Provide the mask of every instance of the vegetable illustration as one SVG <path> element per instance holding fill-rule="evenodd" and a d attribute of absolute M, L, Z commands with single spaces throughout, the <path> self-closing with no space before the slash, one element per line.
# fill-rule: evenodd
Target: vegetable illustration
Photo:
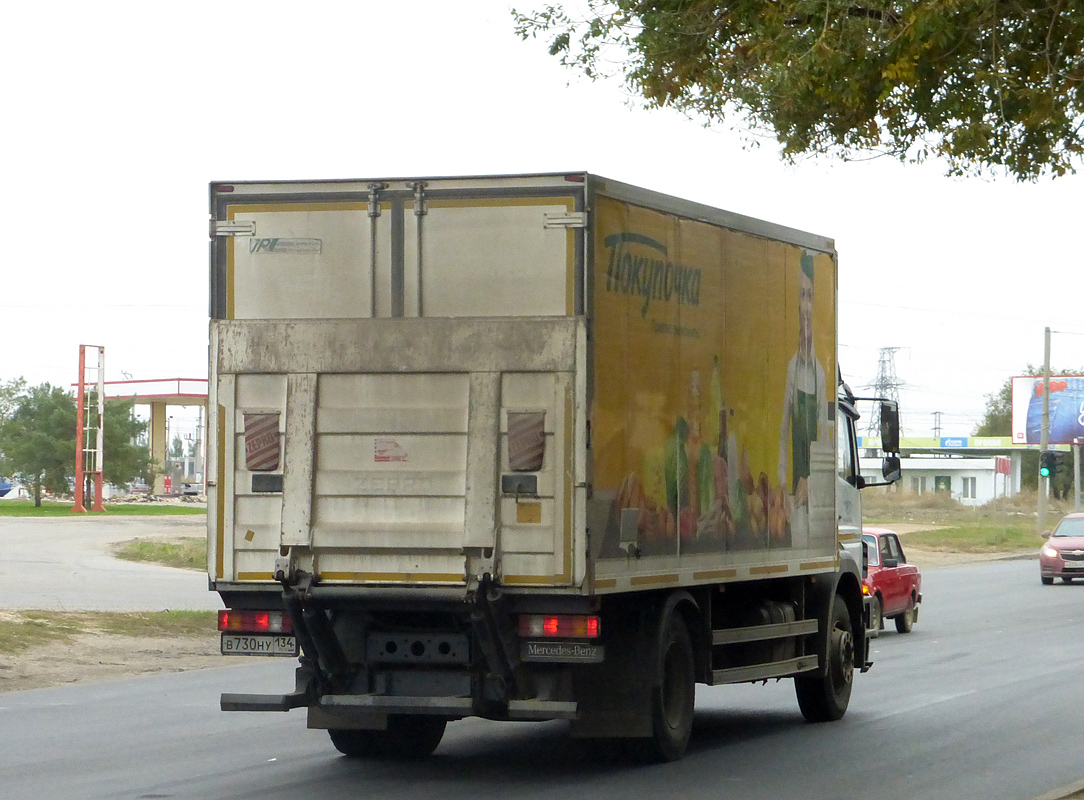
<path fill-rule="evenodd" d="M 668 504 L 666 469 L 666 450 L 664 445 L 647 451 L 644 456 L 643 473 L 643 491 L 649 502 L 656 508 L 665 508 Z"/>
<path fill-rule="evenodd" d="M 686 445 L 689 429 L 688 423 L 683 417 L 678 419 L 673 433 L 666 445 L 665 458 L 665 471 L 667 502 L 667 506 L 672 514 L 677 517 L 680 508 L 688 504 L 688 486 L 689 462 L 686 450 Z"/>
<path fill-rule="evenodd" d="M 698 486 L 699 513 L 705 516 L 710 514 L 714 505 L 716 496 L 715 463 L 716 456 L 713 456 L 707 441 L 701 443 L 699 450 L 697 474 Z"/>

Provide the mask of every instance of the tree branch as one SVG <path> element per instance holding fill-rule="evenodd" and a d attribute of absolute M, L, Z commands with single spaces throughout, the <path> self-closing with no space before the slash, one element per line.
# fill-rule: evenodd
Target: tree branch
<path fill-rule="evenodd" d="M 899 17 L 894 13 L 858 6 L 852 6 L 847 9 L 847 16 L 851 17 L 871 19 L 896 27 L 900 22 Z M 793 27 L 799 27 L 813 24 L 819 19 L 811 14 L 786 20 L 785 25 Z"/>

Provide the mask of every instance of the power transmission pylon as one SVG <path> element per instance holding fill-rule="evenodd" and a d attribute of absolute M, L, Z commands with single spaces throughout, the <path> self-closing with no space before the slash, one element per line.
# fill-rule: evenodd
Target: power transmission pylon
<path fill-rule="evenodd" d="M 866 388 L 871 388 L 876 397 L 895 401 L 898 405 L 899 399 L 899 388 L 904 385 L 896 375 L 894 360 L 895 353 L 902 348 L 896 347 L 885 347 L 879 349 L 879 357 L 878 372 L 875 384 Z M 880 437 L 880 405 L 875 403 L 867 431 L 869 437 Z"/>

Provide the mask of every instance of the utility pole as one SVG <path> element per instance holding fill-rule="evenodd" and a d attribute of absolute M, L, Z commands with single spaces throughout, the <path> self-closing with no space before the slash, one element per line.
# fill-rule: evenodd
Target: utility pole
<path fill-rule="evenodd" d="M 1040 453 L 1046 452 L 1049 445 L 1049 398 L 1051 334 L 1050 327 L 1045 327 L 1043 386 L 1040 446 Z M 1039 474 L 1038 481 L 1037 528 L 1040 533 L 1046 531 L 1047 496 L 1049 489 L 1049 479 Z"/>
<path fill-rule="evenodd" d="M 938 411 L 933 412 L 934 420 L 934 434 L 935 438 L 940 439 L 941 431 L 941 427 L 940 420 L 942 412 Z"/>
<path fill-rule="evenodd" d="M 1074 510 L 1079 513 L 1081 509 L 1081 449 L 1082 439 L 1075 439 L 1072 447 L 1074 466 Z"/>

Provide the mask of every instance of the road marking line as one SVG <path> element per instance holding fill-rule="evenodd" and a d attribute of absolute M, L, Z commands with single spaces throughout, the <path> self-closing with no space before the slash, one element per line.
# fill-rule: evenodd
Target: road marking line
<path fill-rule="evenodd" d="M 879 715 L 869 718 L 873 720 L 879 720 L 898 715 L 913 712 L 934 705 L 955 700 L 978 693 L 978 688 L 953 694 L 940 696 L 904 707 L 895 709 Z"/>

